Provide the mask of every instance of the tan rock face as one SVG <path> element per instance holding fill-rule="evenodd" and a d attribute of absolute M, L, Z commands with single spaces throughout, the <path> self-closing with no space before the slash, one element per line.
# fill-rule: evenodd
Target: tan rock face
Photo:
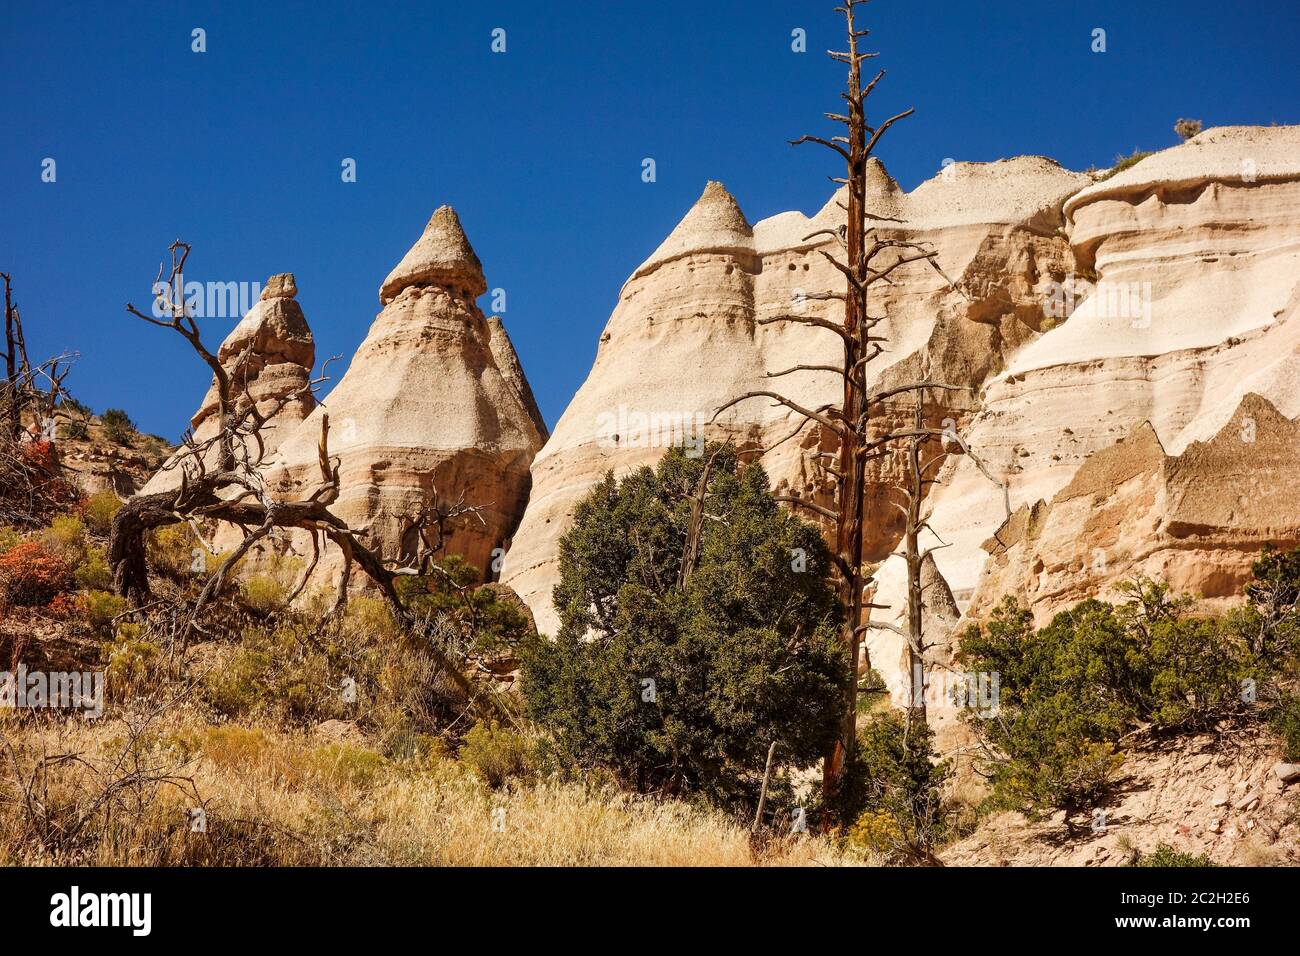
<path fill-rule="evenodd" d="M 1065 205 L 1080 291 L 1067 321 L 1025 345 L 990 383 L 965 436 L 998 473 L 1008 476 L 1013 508 L 1052 501 L 1074 478 L 1083 463 L 1148 422 L 1164 453 L 1176 456 L 1219 434 L 1249 392 L 1263 397 L 1287 420 L 1300 413 L 1300 127 L 1254 128 L 1215 128 L 1073 195 Z M 961 604 L 974 599 L 973 609 L 989 608 L 1018 578 L 995 574 L 980 582 L 986 554 L 981 547 L 1004 520 L 998 493 L 967 462 L 956 465 L 932 498 L 933 527 L 951 546 L 935 556 Z M 1182 538 L 1179 554 L 1130 542 L 1134 564 L 1183 586 L 1216 594 L 1240 582 L 1241 562 L 1223 551 L 1239 545 L 1253 551 L 1271 530 L 1288 535 L 1263 519 L 1250 535 L 1213 538 L 1202 548 Z M 1097 547 L 1108 553 L 1120 544 L 1106 536 L 1106 521 L 1087 525 L 1080 514 L 1076 529 L 1101 537 L 1082 537 L 1071 545 L 1074 565 L 1087 564 Z M 1086 575 L 1052 573 L 1037 592 L 1052 607 L 1091 586 Z M 1115 528 L 1115 535 L 1169 534 L 1174 500 L 1164 499 L 1147 512 L 1160 529 Z M 1218 465 L 1226 476 L 1252 467 L 1252 451 L 1224 446 L 1230 453 Z M 1166 495 L 1154 473 L 1144 472 L 1148 493 Z M 1060 511 L 1085 505 L 1054 503 L 1055 523 L 1066 527 Z M 1179 507 L 1190 508 L 1198 496 L 1190 491 Z M 1122 495 L 1137 494 L 1137 486 L 1124 485 Z M 1044 563 L 1069 563 L 1062 553 Z"/>
<path fill-rule="evenodd" d="M 442 502 L 483 506 L 482 521 L 462 519 L 452 531 L 445 553 L 461 555 L 492 577 L 493 550 L 505 546 L 523 511 L 530 483 L 529 467 L 543 440 L 531 394 L 503 327 L 495 332 L 472 298 L 487 288 L 481 269 L 452 209 L 443 206 L 434 214 L 420 239 L 384 283 L 379 297 L 384 304 L 346 372 L 318 409 L 284 442 L 267 471 L 267 482 L 274 494 L 285 499 L 308 496 L 320 485 L 317 451 L 322 414 L 330 417 L 330 453 L 341 460 L 341 495 L 332 510 L 355 529 L 365 529 L 368 542 L 379 547 L 386 559 L 399 560 L 417 547 L 411 524 L 437 493 Z M 341 569 L 341 556 L 331 548 L 317 573 L 324 582 Z"/>
<path fill-rule="evenodd" d="M 621 475 L 659 458 L 670 445 L 731 436 L 744 447 L 768 449 L 762 459 L 779 492 L 828 501 L 811 461 L 823 437 L 811 426 L 784 443 L 802 419 L 765 399 L 747 401 L 708 423 L 720 405 L 747 391 L 772 388 L 812 408 L 839 399 L 838 376 L 804 370 L 774 379 L 765 376 L 798 364 L 834 364 L 840 348 L 833 335 L 786 323 L 763 324 L 762 319 L 793 312 L 839 318 L 842 308 L 807 296 L 841 287 L 842 279 L 821 254 L 834 240 L 816 232 L 841 225 L 844 213 L 834 198 L 812 219 L 793 211 L 751 225 L 721 184 L 711 183 L 670 236 L 626 283 L 600 341 L 595 365 L 533 465 L 533 493 L 502 574 L 532 608 L 542 631 L 552 633 L 558 623 L 551 604 L 559 538 L 569 526 L 574 506 L 608 468 Z M 912 377 L 925 366 L 941 379 L 975 388 L 1002 367 L 1004 354 L 1039 334 L 1050 283 L 1062 281 L 1072 266 L 1065 238 L 1056 234 L 1062 202 L 1089 180 L 1043 158 L 1026 157 L 993 164 L 959 164 L 907 194 L 875 163 L 867 208 L 882 219 L 880 233 L 935 243 L 945 270 L 968 291 L 961 296 L 930 268 L 906 266 L 877 301 L 889 310 L 891 350 L 874 371 L 880 384 Z M 874 497 L 872 557 L 878 561 L 891 551 L 900 532 L 896 511 Z M 954 394 L 935 410 L 934 419 L 965 421 L 977 408 L 974 392 Z M 889 481 L 901 463 L 885 462 L 876 481 Z"/>
<path fill-rule="evenodd" d="M 467 298 L 474 298 L 484 293 L 487 287 L 479 260 L 469 243 L 453 209 L 445 204 L 434 212 L 420 238 L 382 283 L 379 294 L 381 304 L 388 305 L 403 289 L 413 286 L 436 286 L 445 288 Z"/>
<path fill-rule="evenodd" d="M 231 379 L 236 415 L 248 407 L 250 400 L 262 414 L 271 416 L 262 433 L 264 449 L 268 457 L 317 405 L 308 386 L 315 361 L 314 340 L 301 307 L 295 300 L 297 289 L 293 274 L 271 275 L 263 289 L 259 300 L 223 341 L 216 354 Z M 191 420 L 191 432 L 199 445 L 219 434 L 220 422 L 217 387 L 215 379 Z M 180 476 L 175 457 L 142 488 L 144 494 L 180 487 Z M 255 457 L 260 450 L 250 447 L 247 453 Z"/>
<path fill-rule="evenodd" d="M 984 546 L 990 555 L 968 615 L 983 618 L 1003 594 L 1013 595 L 1032 607 L 1040 626 L 1056 612 L 1090 596 L 1114 597 L 1112 585 L 1140 573 L 1203 597 L 1210 605 L 1237 600 L 1260 550 L 1266 543 L 1285 548 L 1300 545 L 1300 502 L 1291 487 L 1300 466 L 1300 426 L 1280 414 L 1268 400 L 1253 394 L 1245 396 L 1232 418 L 1207 442 L 1194 442 L 1178 455 L 1166 455 L 1151 424 L 1140 425 L 1124 440 L 1092 455 L 1050 501 L 1023 507 Z"/>

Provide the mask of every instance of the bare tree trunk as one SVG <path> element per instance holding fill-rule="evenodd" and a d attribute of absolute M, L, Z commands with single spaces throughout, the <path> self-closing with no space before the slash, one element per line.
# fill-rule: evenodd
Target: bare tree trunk
<path fill-rule="evenodd" d="M 919 537 L 922 526 L 921 508 L 924 496 L 924 483 L 921 449 L 926 439 L 918 437 L 911 440 L 908 450 L 909 480 L 907 515 L 904 544 L 907 579 L 908 628 L 907 643 L 908 680 L 910 690 L 907 709 L 907 741 L 911 740 L 911 730 L 915 722 L 926 723 L 924 642 L 923 637 L 923 601 L 921 578 L 922 555 L 919 543 Z M 914 429 L 919 432 L 924 429 L 924 389 L 916 393 L 914 416 Z"/>
<path fill-rule="evenodd" d="M 4 281 L 5 289 L 5 302 L 4 311 L 6 351 L 5 358 L 6 387 L 5 394 L 6 406 L 4 410 L 8 420 L 9 433 L 12 440 L 18 440 L 21 430 L 21 405 L 18 395 L 20 387 L 17 365 L 18 361 L 18 342 L 19 336 L 16 313 L 12 300 L 11 277 L 9 273 L 0 274 Z"/>
<path fill-rule="evenodd" d="M 858 51 L 858 41 L 870 33 L 855 26 L 855 10 L 868 0 L 845 0 L 837 10 L 845 15 L 848 51 L 828 53 L 834 60 L 848 64 L 847 90 L 840 95 L 847 104 L 846 114 L 826 113 L 829 119 L 846 125 L 848 135 L 826 138 L 804 135 L 792 143 L 815 143 L 835 152 L 845 163 L 845 178 L 834 180 L 847 188 L 846 223 L 841 229 L 823 229 L 804 238 L 828 237 L 840 246 L 841 256 L 817 250 L 845 279 L 844 291 L 809 295 L 807 300 L 843 302 L 843 322 L 820 316 L 797 314 L 759 318 L 757 324 L 784 322 L 809 326 L 839 335 L 844 351 L 840 366 L 801 364 L 767 375 L 773 378 L 804 371 L 827 371 L 839 374 L 843 388 L 841 402 L 811 410 L 772 390 L 755 390 L 725 402 L 713 416 L 744 400 L 764 396 L 800 415 L 804 421 L 777 444 L 795 437 L 809 422 L 838 436 L 836 453 L 816 456 L 816 465 L 833 477 L 837 495 L 834 509 L 785 494 L 776 498 L 834 522 L 835 540 L 833 555 L 838 576 L 838 596 L 842 614 L 841 637 L 847 664 L 843 689 L 843 706 L 837 738 L 827 747 L 823 767 L 824 828 L 834 827 L 846 767 L 854 758 L 857 715 L 857 674 L 862 665 L 860 645 L 866 629 L 883 626 L 908 637 L 898 626 L 864 620 L 863 590 L 869 581 L 862 571 L 867 463 L 885 458 L 892 443 L 943 434 L 922 424 L 872 437 L 873 409 L 895 397 L 923 389 L 955 389 L 950 385 L 929 380 L 908 383 L 871 394 L 867 388 L 867 365 L 884 351 L 885 337 L 875 331 L 886 316 L 869 314 L 869 288 L 911 262 L 930 265 L 953 289 L 960 291 L 937 264 L 937 253 L 925 243 L 882 237 L 866 222 L 883 220 L 866 209 L 868 163 L 878 141 L 894 124 L 915 112 L 910 108 L 872 125 L 867 124 L 866 101 L 885 73 L 880 70 L 867 84 L 862 82 L 861 63 L 878 55 Z M 906 510 L 912 532 L 907 545 L 917 553 L 919 532 L 924 528 L 918 495 L 915 508 Z M 909 630 L 920 631 L 919 585 L 909 590 Z M 825 465 L 824 457 L 834 458 L 835 466 Z"/>

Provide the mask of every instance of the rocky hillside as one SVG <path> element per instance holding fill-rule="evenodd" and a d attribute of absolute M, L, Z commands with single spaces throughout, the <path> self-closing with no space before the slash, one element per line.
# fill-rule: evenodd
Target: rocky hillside
<path fill-rule="evenodd" d="M 1139 570 L 1211 598 L 1239 593 L 1252 557 L 1264 543 L 1300 543 L 1300 520 L 1284 477 L 1295 469 L 1294 421 L 1300 413 L 1300 218 L 1300 127 L 1211 129 L 1113 175 L 1069 172 L 1047 158 L 1025 157 L 986 164 L 958 163 L 906 194 L 877 163 L 867 204 L 883 235 L 932 242 L 958 291 L 921 263 L 900 270 L 880 302 L 890 315 L 888 351 L 873 363 L 880 385 L 929 374 L 969 390 L 950 394 L 933 416 L 956 427 L 1007 486 L 1013 517 L 1008 521 L 1002 492 L 961 456 L 950 457 L 930 502 L 932 527 L 947 547 L 935 552 L 935 577 L 954 598 L 933 597 L 935 627 L 947 633 L 963 612 L 978 614 L 1006 592 L 1021 595 L 1042 615 Z M 549 593 L 558 579 L 557 546 L 577 502 L 607 468 L 621 474 L 659 457 L 666 446 L 700 433 L 720 405 L 744 392 L 773 387 L 766 373 L 836 359 L 837 344 L 829 333 L 762 320 L 794 310 L 835 319 L 839 305 L 806 298 L 842 281 L 819 253 L 844 215 L 834 198 L 811 219 L 792 211 L 750 225 L 733 196 L 713 182 L 657 251 L 629 277 L 600 340 L 596 363 L 533 464 L 533 491 L 502 576 L 530 604 L 543 630 L 556 625 Z M 823 441 L 811 427 L 784 443 L 801 419 L 761 398 L 729 409 L 709 431 L 760 449 L 774 484 L 785 492 L 825 503 L 811 463 Z M 874 599 L 884 621 L 902 620 L 902 562 L 888 557 L 900 538 L 896 512 L 878 494 L 869 559 L 882 562 Z M 838 399 L 838 384 L 829 372 L 803 371 L 780 378 L 783 393 L 811 408 Z M 872 631 L 872 662 L 892 686 L 900 682 L 901 641 L 889 631 Z M 899 464 L 887 460 L 875 476 L 876 488 L 891 483 Z"/>
<path fill-rule="evenodd" d="M 1239 594 L 1251 559 L 1264 544 L 1300 544 L 1300 519 L 1286 477 L 1295 471 L 1300 372 L 1300 127 L 1223 127 L 1113 173 L 1077 173 L 1039 156 L 953 165 L 908 193 L 873 159 L 867 206 L 882 237 L 933 243 L 944 275 L 919 262 L 898 270 L 875 302 L 887 315 L 888 348 L 871 366 L 881 388 L 925 374 L 954 385 L 929 412 L 934 424 L 957 429 L 1007 489 L 991 484 L 964 455 L 950 455 L 928 504 L 937 550 L 928 569 L 931 639 L 942 658 L 954 627 L 1012 593 L 1031 603 L 1038 618 L 1140 571 L 1213 601 Z M 827 439 L 788 409 L 761 398 L 716 411 L 742 393 L 774 387 L 769 373 L 836 361 L 838 344 L 828 332 L 769 320 L 790 312 L 836 320 L 840 304 L 815 297 L 842 281 L 824 257 L 844 216 L 840 194 L 812 217 L 791 211 L 752 224 L 722 184 L 711 183 L 669 236 L 626 282 L 600 339 L 595 363 L 549 438 L 505 328 L 474 304 L 487 287 L 481 265 L 451 208 L 442 206 L 380 288 L 381 311 L 324 408 L 302 399 L 280 411 L 263 473 L 274 494 L 301 498 L 313 489 L 322 419 L 330 416 L 330 450 L 343 460 L 339 514 L 394 558 L 412 549 L 411 518 L 438 496 L 486 505 L 482 522 L 461 522 L 447 546 L 492 577 L 494 549 L 508 548 L 501 579 L 527 602 L 544 633 L 557 626 L 550 594 L 558 579 L 558 545 L 577 503 L 607 469 L 622 474 L 657 459 L 672 445 L 725 436 L 760 454 L 778 492 L 828 505 L 830 492 L 812 464 Z M 280 276 L 221 348 L 223 362 L 253 353 L 248 395 L 270 403 L 306 382 L 314 350 L 291 276 Z M 899 514 L 885 500 L 902 462 L 884 458 L 871 477 L 868 560 L 880 564 L 873 597 L 879 619 L 897 623 L 903 615 Z M 808 408 L 838 400 L 837 376 L 812 367 L 779 377 L 780 390 Z M 879 629 L 869 639 L 872 663 L 892 687 L 901 681 L 901 639 Z M 213 413 L 206 401 L 193 418 L 199 436 Z M 339 569 L 328 551 L 318 573 L 324 581 Z"/>

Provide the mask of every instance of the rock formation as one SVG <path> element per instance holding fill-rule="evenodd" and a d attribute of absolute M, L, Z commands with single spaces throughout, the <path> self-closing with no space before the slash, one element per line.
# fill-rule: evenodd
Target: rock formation
<path fill-rule="evenodd" d="M 1227 127 L 1212 129 L 1074 194 L 1064 205 L 1080 297 L 1062 324 L 1029 343 L 990 382 L 966 437 L 995 469 L 1009 478 L 1012 507 L 1031 509 L 1069 486 L 1084 462 L 1148 422 L 1152 434 L 1135 440 L 1147 444 L 1157 438 L 1163 453 L 1180 458 L 1195 442 L 1230 433 L 1224 426 L 1250 392 L 1264 398 L 1287 420 L 1300 412 L 1300 127 Z M 1004 517 L 995 490 L 966 463 L 957 464 L 932 496 L 932 526 L 951 546 L 935 555 L 960 602 L 987 609 L 1013 581 L 993 573 L 974 595 L 987 556 L 981 545 L 998 531 Z M 1180 586 L 1212 595 L 1240 579 L 1240 560 L 1206 555 L 1163 567 Z M 1135 568 L 1161 569 L 1160 549 L 1138 549 Z M 1097 544 L 1084 537 L 1075 542 L 1076 563 L 1090 561 Z M 1218 464 L 1225 469 L 1251 468 L 1252 454 L 1244 448 L 1235 463 L 1230 455 Z M 1082 593 L 1059 576 L 1040 593 Z M 1271 525 L 1261 524 L 1248 547 L 1256 548 Z M 1219 539 L 1225 548 L 1243 540 L 1236 532 Z M 1113 556 L 1108 562 L 1112 576 L 1125 568 Z M 1221 578 L 1218 566 L 1226 560 L 1233 569 Z"/>
<path fill-rule="evenodd" d="M 577 501 L 608 468 L 620 475 L 658 458 L 670 445 L 699 440 L 718 406 L 745 391 L 773 387 L 766 374 L 794 366 L 837 361 L 839 346 L 833 335 L 786 323 L 763 325 L 755 320 L 799 310 L 836 318 L 837 305 L 806 297 L 842 286 L 842 279 L 818 252 L 834 240 L 815 233 L 843 223 L 842 196 L 836 196 L 812 218 L 790 211 L 750 226 L 735 200 L 719 183 L 711 183 L 673 232 L 629 278 L 601 338 L 595 364 L 533 465 L 533 493 L 502 575 L 530 604 L 544 633 L 557 626 L 550 595 L 558 576 L 557 547 Z M 868 209 L 881 218 L 881 234 L 933 242 L 946 272 L 967 291 L 956 294 L 935 271 L 916 264 L 898 271 L 895 283 L 878 297 L 890 314 L 890 351 L 873 370 L 882 384 L 913 377 L 926 365 L 937 378 L 976 388 L 1003 366 L 1004 356 L 1039 333 L 1053 282 L 1063 282 L 1072 265 L 1067 242 L 1058 232 L 1063 201 L 1090 180 L 1041 157 L 1026 157 L 990 164 L 957 163 L 908 194 L 873 159 Z M 801 421 L 791 411 L 759 398 L 730 409 L 708 431 L 709 438 L 731 436 L 747 448 L 769 448 L 762 458 L 779 492 L 827 501 L 811 458 L 822 445 L 816 429 L 806 428 L 796 440 L 781 442 Z M 838 376 L 824 372 L 799 372 L 779 379 L 779 391 L 814 408 L 838 397 Z M 879 561 L 892 550 L 900 532 L 896 512 L 874 498 L 872 558 Z M 965 421 L 978 406 L 973 392 L 948 395 L 933 417 Z M 876 481 L 891 481 L 901 465 L 888 461 Z"/>
<path fill-rule="evenodd" d="M 285 273 L 269 277 L 257 302 L 222 342 L 216 354 L 240 397 L 236 404 L 236 414 L 253 402 L 261 413 L 272 416 L 262 431 L 263 449 L 268 457 L 317 405 L 308 386 L 315 361 L 315 343 L 302 309 L 296 300 L 297 288 L 293 274 Z M 201 447 L 220 432 L 220 422 L 215 379 L 191 420 L 192 439 Z M 188 453 L 181 449 L 140 491 L 147 494 L 178 487 L 182 478 L 176 462 Z M 213 461 L 216 450 L 208 450 L 207 461 Z M 248 453 L 256 457 L 260 450 L 249 447 Z"/>
<path fill-rule="evenodd" d="M 982 618 L 1002 594 L 1014 595 L 1032 608 L 1040 626 L 1056 611 L 1091 596 L 1115 597 L 1108 592 L 1113 584 L 1141 573 L 1207 600 L 1237 600 L 1263 545 L 1300 546 L 1300 500 L 1291 486 L 1300 470 L 1300 424 L 1290 421 L 1262 396 L 1247 394 L 1232 417 L 1208 442 L 1194 441 L 1180 455 L 1167 455 L 1151 423 L 1143 423 L 1121 442 L 1093 454 L 1051 500 L 1023 506 L 983 547 L 990 553 L 969 615 Z"/>
<path fill-rule="evenodd" d="M 529 466 L 545 438 L 531 393 L 504 329 L 484 317 L 474 300 L 487 289 L 482 268 L 452 208 L 444 205 L 433 214 L 420 238 L 380 286 L 381 309 L 343 377 L 316 410 L 283 443 L 267 468 L 266 481 L 273 494 L 284 499 L 308 497 L 320 482 L 317 451 L 322 415 L 330 415 L 329 452 L 341 460 L 341 494 L 331 510 L 378 547 L 386 560 L 399 561 L 418 546 L 413 521 L 434 501 L 482 506 L 481 519 L 461 518 L 450 531 L 444 554 L 459 554 L 492 577 L 494 550 L 505 546 L 521 515 L 529 492 Z M 343 558 L 331 548 L 326 551 L 316 575 L 324 582 L 339 571 Z"/>

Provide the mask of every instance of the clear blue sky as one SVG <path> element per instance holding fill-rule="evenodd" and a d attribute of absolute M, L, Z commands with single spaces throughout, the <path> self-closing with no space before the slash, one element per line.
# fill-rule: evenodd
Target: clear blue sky
<path fill-rule="evenodd" d="M 34 354 L 76 349 L 82 354 L 68 385 L 92 407 L 124 406 L 146 430 L 177 438 L 207 385 L 206 372 L 178 338 L 125 315 L 127 300 L 147 308 L 151 280 L 168 243 L 179 236 L 194 244 L 188 279 L 260 282 L 273 272 L 294 271 L 320 357 L 352 354 L 378 310 L 376 288 L 441 202 L 455 205 L 493 286 L 508 290 L 507 323 L 548 422 L 554 423 L 590 368 L 599 333 L 629 272 L 662 240 L 711 178 L 726 182 L 752 221 L 789 208 L 814 212 L 829 196 L 829 153 L 784 142 L 802 132 L 825 132 L 822 112 L 837 109 L 842 70 L 821 53 L 843 42 L 833 0 L 656 0 L 644 3 L 244 3 L 71 4 L 6 0 L 0 12 L 0 271 L 12 271 Z M 1108 164 L 1118 152 L 1172 145 L 1177 116 L 1199 117 L 1207 125 L 1300 122 L 1300 6 L 1293 0 L 1223 2 L 876 0 L 866 11 L 887 77 L 874 101 L 881 113 L 914 104 L 918 113 L 889 134 L 879 154 L 907 189 L 936 173 L 944 159 L 989 160 L 1025 153 L 1050 155 L 1073 169 Z M 212 319 L 206 337 L 215 347 L 232 322 Z M 791 52 L 791 30 L 807 30 L 808 53 Z M 207 53 L 191 53 L 191 30 L 206 29 Z M 357 159 L 357 183 L 342 183 L 340 162 Z M 494 27 L 506 29 L 507 53 L 489 50 Z M 41 183 L 43 158 L 57 161 L 57 183 Z M 1107 30 L 1107 53 L 1090 52 L 1095 27 Z M 641 182 L 642 158 L 657 162 L 657 183 Z"/>

